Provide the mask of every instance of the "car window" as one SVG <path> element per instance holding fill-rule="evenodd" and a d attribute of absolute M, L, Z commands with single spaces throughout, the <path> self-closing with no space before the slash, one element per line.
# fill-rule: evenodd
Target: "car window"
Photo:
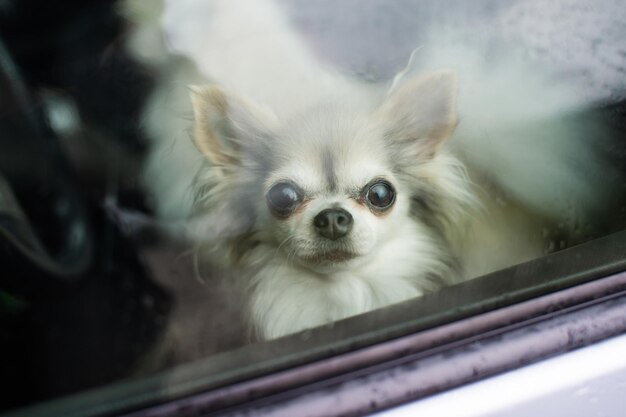
<path fill-rule="evenodd" d="M 354 370 L 359 365 L 342 355 L 584 284 L 623 270 L 626 220 L 626 154 L 624 57 L 625 13 L 615 2 L 510 0 L 472 2 L 424 0 L 313 2 L 299 0 L 71 1 L 55 6 L 38 0 L 0 1 L 0 275 L 1 365 L 11 385 L 0 403 L 0 413 L 50 401 L 38 413 L 116 414 L 335 358 L 337 369 Z"/>

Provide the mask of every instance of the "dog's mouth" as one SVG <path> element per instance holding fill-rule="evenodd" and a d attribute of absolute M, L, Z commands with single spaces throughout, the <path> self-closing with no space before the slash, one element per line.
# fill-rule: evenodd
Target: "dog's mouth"
<path fill-rule="evenodd" d="M 308 255 L 301 257 L 308 263 L 316 264 L 327 263 L 340 263 L 347 262 L 359 256 L 358 254 L 349 251 L 341 250 L 334 250 L 332 251 L 327 251 L 319 253 Z"/>

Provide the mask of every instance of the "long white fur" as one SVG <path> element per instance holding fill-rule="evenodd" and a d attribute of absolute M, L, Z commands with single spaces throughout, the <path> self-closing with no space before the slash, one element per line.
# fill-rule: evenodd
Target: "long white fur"
<path fill-rule="evenodd" d="M 200 190 L 193 227 L 197 241 L 210 236 L 201 252 L 223 261 L 237 272 L 242 284 L 250 287 L 250 314 L 253 327 L 260 339 L 272 338 L 336 320 L 409 299 L 438 288 L 442 283 L 432 281 L 433 277 L 450 283 L 458 279 L 451 254 L 440 236 L 421 222 L 412 220 L 410 214 L 412 187 L 430 181 L 444 196 L 448 212 L 461 212 L 455 206 L 472 206 L 463 169 L 457 169 L 456 159 L 443 152 L 428 162 L 411 166 L 398 177 L 384 157 L 386 144 L 381 138 L 380 123 L 386 122 L 387 114 L 378 115 L 382 118 L 360 116 L 351 106 L 351 113 L 344 114 L 336 107 L 324 107 L 316 114 L 287 121 L 277 136 L 265 139 L 273 142 L 271 157 L 276 165 L 267 178 L 257 179 L 253 160 L 244 160 L 227 173 L 216 175 L 215 168 L 200 172 L 196 185 Z M 321 242 L 311 226 L 315 215 L 327 207 L 342 207 L 354 217 L 354 228 L 341 247 L 359 255 L 356 259 L 340 264 L 304 264 L 302 258 L 318 253 L 328 242 Z M 279 221 L 265 207 L 265 192 L 275 181 L 288 177 L 314 197 L 300 213 Z M 372 179 L 382 175 L 396 186 L 397 199 L 393 209 L 383 217 L 378 217 L 346 195 L 342 190 L 359 189 Z M 338 191 L 328 191 L 320 158 L 323 149 L 331 149 L 338 157 L 335 168 Z M 246 244 L 238 238 L 248 230 L 255 231 L 248 239 L 256 244 L 241 255 L 232 253 L 232 248 Z M 239 120 L 240 137 L 244 142 L 248 133 L 243 120 Z M 255 210 L 249 224 L 241 224 L 247 214 L 241 208 Z M 438 176 L 439 170 L 447 175 Z"/>
<path fill-rule="evenodd" d="M 516 52 L 501 53 L 496 61 L 484 61 L 486 42 L 470 45 L 459 41 L 459 34 L 433 34 L 438 41 L 417 51 L 405 72 L 394 80 L 392 93 L 419 72 L 444 68 L 455 70 L 459 77 L 459 126 L 449 145 L 431 166 L 421 167 L 421 176 L 428 168 L 446 192 L 462 201 L 449 209 L 458 211 L 458 230 L 448 234 L 463 264 L 466 278 L 540 255 L 545 249 L 540 222 L 525 215 L 526 209 L 557 218 L 580 202 L 602 202 L 605 193 L 588 183 L 585 172 L 596 172 L 597 163 L 587 136 L 573 136 L 558 118 L 584 105 L 565 83 L 555 84 L 555 71 L 530 65 Z M 163 48 L 190 58 L 202 76 L 271 108 L 279 118 L 288 118 L 317 103 L 321 97 L 332 93 L 345 103 L 374 108 L 382 99 L 384 90 L 346 77 L 320 63 L 298 38 L 272 0 L 255 1 L 235 0 L 167 0 L 161 23 L 167 36 Z M 250 303 L 253 321 L 261 338 L 276 337 L 418 296 L 424 292 L 414 271 L 442 271 L 448 267 L 440 264 L 441 248 L 432 241 L 431 232 L 409 219 L 401 202 L 388 239 L 378 244 L 370 260 L 324 278 L 276 254 L 278 242 L 256 248 L 241 271 L 243 280 L 253 287 Z M 213 184 L 209 195 L 200 193 L 208 213 L 203 219 L 186 222 L 193 238 L 219 238 L 212 247 L 224 259 L 219 243 L 241 231 L 230 229 L 229 209 L 217 210 L 219 190 L 216 170 L 210 167 L 195 175 L 203 160 L 185 135 L 192 123 L 181 116 L 190 112 L 185 84 L 196 84 L 201 77 L 187 64 L 170 64 L 162 74 L 162 84 L 146 113 L 146 130 L 156 140 L 146 174 L 147 186 L 154 196 L 160 215 L 170 219 L 185 219 L 191 212 L 193 182 Z M 462 157 L 476 180 L 486 178 L 488 182 L 476 188 L 459 173 L 464 170 L 452 154 Z M 463 212 L 473 198 L 480 198 L 489 217 L 482 217 L 476 212 Z M 571 217 L 573 223 L 591 208 L 579 203 Z M 131 45 L 137 55 L 148 46 L 138 41 Z M 548 120 L 547 130 L 535 132 L 531 128 Z M 264 203 L 261 190 L 256 204 Z"/>

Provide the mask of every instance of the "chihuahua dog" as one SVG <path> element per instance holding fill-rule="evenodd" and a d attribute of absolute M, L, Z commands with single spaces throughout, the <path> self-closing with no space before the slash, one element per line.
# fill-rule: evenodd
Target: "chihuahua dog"
<path fill-rule="evenodd" d="M 462 164 L 447 151 L 444 145 L 456 125 L 455 103 L 456 81 L 452 72 L 440 72 L 414 78 L 375 108 L 366 103 L 318 102 L 314 107 L 283 121 L 265 109 L 215 86 L 195 88 L 192 93 L 195 118 L 194 141 L 208 162 L 196 177 L 194 210 L 200 216 L 238 229 L 215 241 L 211 253 L 216 254 L 238 272 L 250 286 L 250 317 L 261 338 L 271 338 L 333 321 L 418 296 L 456 281 L 460 275 L 458 260 L 452 255 L 447 228 L 456 224 L 461 214 L 471 209 L 474 202 Z"/>
<path fill-rule="evenodd" d="M 166 8 L 162 18 L 152 21 L 154 31 L 166 30 L 170 50 L 193 59 L 193 64 L 147 56 L 148 14 L 139 12 L 141 2 L 127 2 L 127 13 L 141 30 L 130 50 L 160 72 L 162 81 L 146 113 L 147 129 L 156 142 L 145 175 L 162 218 L 179 219 L 186 236 L 199 244 L 199 256 L 233 272 L 246 290 L 249 322 L 259 339 L 271 339 L 407 300 L 456 282 L 536 257 L 553 248 L 550 226 L 558 221 L 570 231 L 593 209 L 571 201 L 602 203 L 602 191 L 588 182 L 583 172 L 597 172 L 597 161 L 583 139 L 600 131 L 576 129 L 559 115 L 574 112 L 580 103 L 566 85 L 554 85 L 550 75 L 508 53 L 496 63 L 485 62 L 474 50 L 443 47 L 415 53 L 409 65 L 387 86 L 369 84 L 343 75 L 316 60 L 271 1 L 240 2 L 186 0 Z M 186 84 L 199 82 L 206 77 L 215 83 L 189 88 L 193 110 L 193 142 L 175 139 L 186 128 L 181 113 L 185 108 Z M 176 24 L 186 17 L 186 26 Z"/>

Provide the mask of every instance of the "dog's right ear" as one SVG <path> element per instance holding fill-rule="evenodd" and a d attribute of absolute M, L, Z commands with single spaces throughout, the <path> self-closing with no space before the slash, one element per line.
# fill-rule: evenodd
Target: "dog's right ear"
<path fill-rule="evenodd" d="M 255 141 L 267 136 L 273 129 L 277 122 L 275 116 L 269 111 L 239 96 L 229 93 L 214 85 L 207 86 L 191 86 L 191 99 L 193 106 L 195 122 L 194 129 L 194 142 L 199 151 L 213 164 L 217 166 L 237 165 L 241 160 L 241 152 L 247 146 L 253 146 Z"/>

